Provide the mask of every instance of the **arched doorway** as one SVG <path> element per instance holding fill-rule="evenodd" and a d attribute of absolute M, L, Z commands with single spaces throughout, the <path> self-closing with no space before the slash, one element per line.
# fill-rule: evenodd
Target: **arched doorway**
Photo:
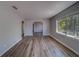
<path fill-rule="evenodd" d="M 34 22 L 33 25 L 33 36 L 42 36 L 43 34 L 43 23 L 41 22 Z"/>

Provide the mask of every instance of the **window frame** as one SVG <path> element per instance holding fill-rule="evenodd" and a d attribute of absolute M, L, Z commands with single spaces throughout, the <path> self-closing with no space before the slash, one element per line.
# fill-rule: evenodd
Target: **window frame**
<path fill-rule="evenodd" d="M 64 35 L 72 38 L 79 39 L 79 36 L 77 36 L 76 32 L 75 32 L 75 35 L 70 35 L 59 31 L 59 22 L 63 20 L 63 18 L 65 18 L 65 17 L 72 17 L 76 15 L 79 15 L 79 13 L 76 13 L 68 16 L 65 16 L 65 17 L 60 18 L 61 20 L 56 20 L 56 33 L 61 34 L 61 35 Z M 73 26 L 76 27 L 76 25 Z M 74 31 L 77 31 L 74 29 Z M 76 19 L 76 18 L 75 18 Z M 76 21 L 76 20 L 75 21 Z"/>

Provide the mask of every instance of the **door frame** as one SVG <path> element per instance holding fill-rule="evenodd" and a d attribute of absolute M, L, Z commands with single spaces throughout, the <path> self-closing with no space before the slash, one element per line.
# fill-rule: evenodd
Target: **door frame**
<path fill-rule="evenodd" d="M 33 31 L 32 32 L 34 37 L 35 32 L 34 34 L 34 25 L 38 23 L 42 24 L 42 36 L 43 34 L 43 22 L 39 21 L 38 22 L 34 22 L 33 25 Z"/>

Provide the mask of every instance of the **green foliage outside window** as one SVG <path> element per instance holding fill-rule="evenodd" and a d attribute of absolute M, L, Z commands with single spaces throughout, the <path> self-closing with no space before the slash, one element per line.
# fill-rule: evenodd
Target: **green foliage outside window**
<path fill-rule="evenodd" d="M 62 30 L 66 30 L 67 25 L 66 24 L 67 21 L 65 17 L 64 19 L 59 22 L 60 29 Z"/>
<path fill-rule="evenodd" d="M 58 31 L 66 34 L 76 36 L 74 35 L 79 36 L 79 14 L 75 14 L 77 15 L 73 15 L 71 16 L 65 17 L 58 21 Z"/>
<path fill-rule="evenodd" d="M 64 18 L 59 22 L 59 26 L 61 30 L 74 30 L 74 20 L 71 19 L 71 17 L 66 17 Z"/>

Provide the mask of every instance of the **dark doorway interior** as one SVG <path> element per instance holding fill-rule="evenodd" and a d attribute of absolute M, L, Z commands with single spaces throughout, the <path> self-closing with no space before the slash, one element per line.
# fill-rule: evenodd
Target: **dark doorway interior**
<path fill-rule="evenodd" d="M 24 21 L 22 21 L 21 24 L 22 36 L 21 34 L 23 40 L 24 36 Z"/>

